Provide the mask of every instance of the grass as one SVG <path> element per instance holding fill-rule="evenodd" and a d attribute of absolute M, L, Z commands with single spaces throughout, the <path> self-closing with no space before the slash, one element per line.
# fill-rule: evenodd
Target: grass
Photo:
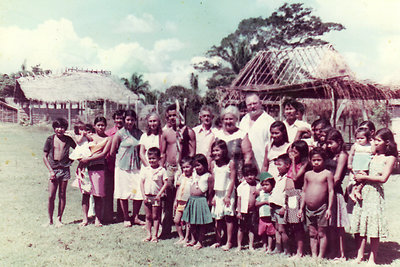
<path fill-rule="evenodd" d="M 308 256 L 292 262 L 282 255 L 266 256 L 259 250 L 253 253 L 246 250 L 239 252 L 234 251 L 225 252 L 207 247 L 198 251 L 187 248 L 178 247 L 173 244 L 177 239 L 162 240 L 157 244 L 141 242 L 146 233 L 142 227 L 136 226 L 128 229 L 124 228 L 121 223 L 108 225 L 96 229 L 93 224 L 82 229 L 78 226 L 81 221 L 81 196 L 78 190 L 69 186 L 67 193 L 67 204 L 64 214 L 63 220 L 66 225 L 58 229 L 53 227 L 45 228 L 41 227 L 47 220 L 47 171 L 42 162 L 42 150 L 45 138 L 53 132 L 47 127 L 26 127 L 10 124 L 0 124 L 0 212 L 1 216 L 0 225 L 0 266 L 147 266 L 300 266 L 335 266 L 339 264 L 332 261 L 323 260 L 317 263 Z M 397 206 L 398 191 L 400 187 L 398 176 L 392 176 L 385 186 L 390 233 L 390 237 L 382 242 L 378 262 L 382 264 L 395 265 L 400 264 L 400 211 Z M 347 245 L 350 256 L 354 256 L 355 245 L 352 236 L 347 236 Z M 351 261 L 339 265 L 352 266 Z M 208 243 L 212 243 L 212 236 L 208 236 Z"/>

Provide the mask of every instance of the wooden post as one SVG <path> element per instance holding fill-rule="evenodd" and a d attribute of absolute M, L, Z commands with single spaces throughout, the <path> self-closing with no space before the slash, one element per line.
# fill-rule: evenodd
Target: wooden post
<path fill-rule="evenodd" d="M 279 120 L 282 121 L 283 121 L 283 98 L 284 97 L 280 96 L 279 105 Z"/>
<path fill-rule="evenodd" d="M 88 120 L 88 107 L 87 100 L 85 100 L 84 104 L 85 102 L 85 121 L 87 124 Z"/>
<path fill-rule="evenodd" d="M 68 101 L 68 123 L 69 127 L 68 127 L 70 131 L 71 127 L 71 101 Z"/>
<path fill-rule="evenodd" d="M 334 92 L 334 90 L 331 86 L 331 99 L 332 107 L 331 120 L 330 118 L 331 123 L 334 128 L 336 127 L 336 122 L 337 106 L 337 99 Z"/>
<path fill-rule="evenodd" d="M 107 101 L 106 98 L 103 102 L 103 117 L 105 117 L 106 119 L 107 109 Z"/>
<path fill-rule="evenodd" d="M 33 123 L 33 115 L 32 117 L 33 112 L 32 111 L 31 100 L 29 100 L 29 124 L 32 125 Z"/>

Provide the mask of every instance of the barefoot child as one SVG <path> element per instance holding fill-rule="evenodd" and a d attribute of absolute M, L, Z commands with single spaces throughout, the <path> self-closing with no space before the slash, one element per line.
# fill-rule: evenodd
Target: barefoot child
<path fill-rule="evenodd" d="M 142 241 L 158 242 L 158 235 L 159 227 L 161 219 L 161 197 L 166 189 L 167 185 L 167 181 L 168 177 L 165 169 L 160 165 L 161 155 L 160 149 L 156 147 L 148 148 L 147 158 L 149 165 L 141 169 L 140 175 L 142 180 L 141 183 L 141 187 L 144 201 L 144 205 L 146 217 L 146 223 L 147 237 Z M 154 229 L 154 234 L 152 234 L 152 225 Z"/>
<path fill-rule="evenodd" d="M 56 225 L 58 227 L 62 226 L 62 217 L 66 202 L 66 190 L 68 182 L 70 178 L 70 166 L 72 161 L 69 158 L 69 149 L 77 146 L 71 137 L 65 135 L 65 132 L 68 127 L 68 122 L 62 118 L 58 118 L 52 124 L 55 134 L 48 137 L 45 143 L 43 151 L 44 151 L 43 160 L 45 165 L 49 171 L 49 194 L 48 205 L 49 225 L 53 225 L 53 218 L 55 195 L 56 197 L 57 187 L 59 191 L 59 201 Z"/>
<path fill-rule="evenodd" d="M 327 245 L 327 239 L 326 230 L 329 224 L 329 220 L 331 217 L 331 212 L 334 195 L 333 184 L 333 176 L 331 172 L 325 169 L 324 162 L 326 159 L 325 151 L 321 148 L 317 147 L 310 151 L 310 159 L 313 170 L 306 172 L 304 179 L 304 183 L 302 201 L 297 217 L 302 218 L 304 207 L 306 211 L 306 220 L 309 230 L 311 251 L 313 257 L 323 258 L 324 257 Z"/>
<path fill-rule="evenodd" d="M 271 208 L 272 220 L 274 221 L 276 230 L 276 247 L 274 253 L 282 253 L 288 254 L 288 246 L 287 248 L 288 237 L 286 231 L 286 224 L 284 219 L 284 215 L 285 209 L 284 210 L 285 202 L 285 192 L 287 181 L 287 173 L 291 165 L 291 161 L 288 154 L 283 154 L 278 157 L 275 161 L 279 174 L 275 179 L 276 183 L 274 188 L 269 199 Z"/>
<path fill-rule="evenodd" d="M 228 148 L 226 142 L 222 140 L 217 140 L 212 144 L 211 148 L 213 160 L 211 164 L 211 172 L 213 176 L 212 207 L 211 213 L 213 218 L 215 218 L 215 224 L 216 242 L 211 247 L 220 247 L 222 240 L 222 231 L 224 230 L 226 237 L 226 244 L 221 248 L 226 251 L 233 247 L 232 241 L 234 224 L 234 216 L 235 194 L 234 190 L 236 173 L 234 162 L 228 158 Z"/>
<path fill-rule="evenodd" d="M 271 209 L 269 203 L 269 197 L 275 185 L 275 181 L 272 175 L 271 176 L 268 172 L 260 173 L 261 190 L 256 200 L 256 205 L 259 209 L 259 218 L 258 235 L 262 238 L 264 250 L 269 254 L 272 253 L 273 239 L 275 235 L 275 228 L 273 223 L 271 219 Z"/>
<path fill-rule="evenodd" d="M 370 142 L 371 135 L 368 129 L 358 128 L 355 133 L 356 141 L 352 146 L 349 153 L 348 164 L 348 168 L 353 175 L 353 179 L 351 179 L 349 185 L 353 185 L 349 196 L 354 202 L 358 200 L 362 200 L 361 191 L 363 187 L 363 184 L 355 182 L 354 177 L 359 172 L 363 171 L 367 174 L 369 165 L 372 155 L 372 148 Z"/>
<path fill-rule="evenodd" d="M 190 225 L 190 231 L 192 235 L 193 245 L 194 243 L 193 249 L 197 250 L 203 248 L 203 243 L 205 227 L 208 224 L 212 223 L 212 218 L 210 210 L 207 203 L 206 194 L 208 190 L 209 185 L 210 174 L 208 170 L 208 161 L 206 157 L 202 154 L 197 154 L 193 159 L 193 165 L 195 169 L 196 173 L 193 178 L 190 189 L 190 197 L 186 205 L 182 218 L 183 221 Z"/>
<path fill-rule="evenodd" d="M 238 200 L 237 203 L 237 217 L 239 220 L 239 226 L 237 238 L 238 238 L 238 250 L 240 251 L 242 248 L 242 243 L 244 234 L 249 234 L 249 250 L 254 250 L 254 237 L 257 232 L 256 229 L 258 217 L 257 216 L 257 212 L 255 204 L 256 202 L 256 188 L 257 184 L 256 180 L 258 173 L 257 167 L 251 164 L 245 164 L 243 167 L 243 175 L 245 180 L 238 186 L 237 191 Z"/>
<path fill-rule="evenodd" d="M 189 224 L 186 225 L 186 231 L 185 235 L 183 234 L 182 225 L 183 222 L 181 220 L 186 204 L 190 196 L 190 189 L 192 181 L 193 171 L 193 161 L 191 157 L 184 157 L 180 162 L 182 173 L 179 177 L 176 182 L 176 186 L 177 190 L 174 204 L 174 208 L 175 212 L 174 221 L 179 238 L 176 244 L 184 244 L 188 246 L 193 246 L 193 243 L 188 243 L 189 233 Z"/>

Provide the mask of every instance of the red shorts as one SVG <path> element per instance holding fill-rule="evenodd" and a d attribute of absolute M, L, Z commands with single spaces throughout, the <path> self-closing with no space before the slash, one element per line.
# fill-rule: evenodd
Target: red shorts
<path fill-rule="evenodd" d="M 271 221 L 271 217 L 260 217 L 259 220 L 258 232 L 259 236 L 261 236 L 265 234 L 269 236 L 271 236 L 275 235 L 275 228 L 273 222 Z"/>

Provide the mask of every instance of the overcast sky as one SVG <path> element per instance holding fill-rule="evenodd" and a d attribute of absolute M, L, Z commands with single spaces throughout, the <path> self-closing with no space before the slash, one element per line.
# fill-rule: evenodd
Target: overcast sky
<path fill-rule="evenodd" d="M 28 67 L 40 64 L 42 68 L 59 72 L 69 67 L 109 70 L 120 77 L 128 77 L 135 72 L 142 74 L 149 81 L 153 88 L 162 90 L 172 85 L 180 85 L 189 86 L 190 73 L 194 72 L 192 63 L 201 58 L 212 45 L 218 44 L 222 38 L 234 31 L 241 20 L 250 17 L 267 17 L 278 7 L 284 3 L 304 2 L 305 6 L 313 8 L 316 15 L 320 16 L 324 22 L 328 21 L 342 23 L 347 29 L 327 35 L 323 39 L 330 41 L 343 56 L 359 79 L 369 79 L 384 83 L 400 83 L 400 15 L 400 0 L 337 0 L 333 1 L 321 0 L 294 1 L 266 0 L 200 0 L 179 1 L 171 0 L 120 0 L 116 1 L 90 0 L 68 0 L 60 1 L 38 0 L 10 0 L 0 2 L 0 73 L 9 73 L 18 71 L 25 59 Z M 202 77 L 200 85 L 204 90 L 206 77 Z"/>

